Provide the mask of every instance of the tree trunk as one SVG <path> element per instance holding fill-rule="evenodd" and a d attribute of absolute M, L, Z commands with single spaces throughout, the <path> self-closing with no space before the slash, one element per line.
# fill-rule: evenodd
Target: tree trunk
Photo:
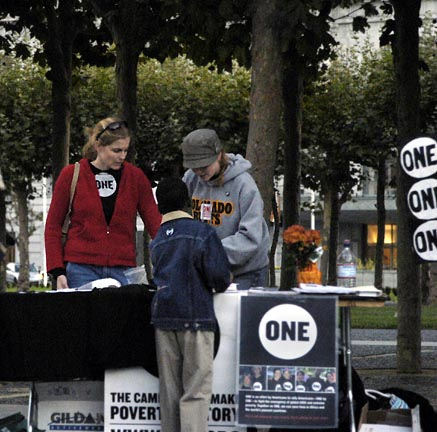
<path fill-rule="evenodd" d="M 113 37 L 116 48 L 116 64 L 115 68 L 117 89 L 116 93 L 119 106 L 119 115 L 127 121 L 131 135 L 131 139 L 127 158 L 132 162 L 135 160 L 136 150 L 137 110 L 137 72 L 139 56 L 147 41 L 147 32 L 143 28 L 150 22 L 149 9 L 149 2 L 140 2 L 136 0 L 124 0 L 115 5 L 111 2 L 99 0 L 92 0 L 91 2 L 97 14 L 103 17 L 103 21 Z M 152 277 L 152 271 L 146 234 L 145 236 L 144 261 L 146 273 L 149 281 Z"/>
<path fill-rule="evenodd" d="M 298 224 L 300 220 L 300 195 L 301 173 L 301 159 L 300 155 L 301 143 L 302 117 L 303 75 L 302 69 L 298 64 L 284 69 L 282 90 L 284 107 L 283 120 L 285 134 L 284 153 L 284 175 L 283 198 L 283 225 L 284 229 L 294 224 Z M 297 269 L 295 263 L 290 264 L 291 260 L 289 249 L 283 244 L 282 252 L 281 275 L 280 290 L 286 290 L 297 285 Z"/>
<path fill-rule="evenodd" d="M 133 51 L 128 38 L 124 38 L 123 35 L 118 35 L 116 42 L 116 68 L 117 97 L 120 108 L 120 115 L 127 120 L 131 134 L 131 142 L 129 148 L 129 154 L 128 156 L 131 161 L 135 160 L 135 140 L 137 125 L 137 69 L 139 52 Z"/>
<path fill-rule="evenodd" d="M 335 183 L 332 188 L 332 192 L 330 193 L 331 205 L 330 203 L 331 211 L 331 216 L 329 236 L 328 255 L 328 284 L 336 286 L 337 282 L 337 269 L 336 265 L 337 259 L 338 237 L 339 233 L 339 216 L 340 208 L 337 189 Z"/>
<path fill-rule="evenodd" d="M 29 291 L 29 237 L 28 214 L 27 189 L 25 185 L 19 185 L 14 188 L 17 199 L 17 206 L 19 226 L 18 246 L 20 263 L 18 282 L 18 287 L 19 291 Z"/>
<path fill-rule="evenodd" d="M 135 140 L 137 125 L 137 68 L 139 56 L 148 40 L 149 35 L 146 27 L 152 20 L 156 21 L 150 2 L 140 2 L 136 0 L 122 0 L 116 4 L 102 0 L 92 0 L 91 2 L 98 15 L 103 17 L 103 21 L 113 37 L 116 48 L 116 80 L 117 86 L 116 93 L 119 105 L 119 113 L 128 123 L 131 134 L 131 142 L 128 155 L 128 159 L 132 161 L 135 159 Z"/>
<path fill-rule="evenodd" d="M 252 35 L 252 68 L 250 102 L 249 125 L 248 140 L 246 156 L 253 165 L 252 174 L 257 184 L 264 202 L 264 217 L 268 222 L 271 210 L 271 201 L 273 194 L 273 180 L 278 144 L 281 108 L 281 55 L 278 42 L 274 36 L 275 15 L 278 11 L 277 0 L 253 0 Z"/>
<path fill-rule="evenodd" d="M 436 262 L 432 262 L 431 264 L 430 262 L 430 279 L 429 286 L 430 284 L 428 299 L 428 303 L 432 303 L 437 302 L 437 264 Z"/>
<path fill-rule="evenodd" d="M 52 175 L 54 184 L 62 168 L 69 163 L 71 102 L 72 47 L 77 31 L 74 22 L 74 2 L 66 1 L 61 1 L 56 11 L 52 2 L 44 2 L 46 13 L 49 32 L 51 36 L 48 40 L 45 49 L 50 70 L 47 75 L 52 82 L 52 106 L 53 110 L 52 125 Z"/>
<path fill-rule="evenodd" d="M 321 263 L 322 281 L 323 285 L 328 284 L 328 270 L 329 256 L 327 252 L 329 250 L 330 226 L 331 225 L 332 201 L 330 197 L 332 190 L 328 189 L 324 191 L 323 206 L 323 225 L 321 235 L 322 241 L 322 245 L 324 252 L 321 258 Z"/>
<path fill-rule="evenodd" d="M 52 172 L 53 184 L 54 184 L 62 168 L 69 163 L 70 131 L 71 98 L 70 91 L 70 84 L 61 77 L 53 78 L 52 85 L 52 95 L 53 121 L 52 126 L 53 130 L 52 139 L 53 137 L 52 154 Z"/>
<path fill-rule="evenodd" d="M 397 268 L 398 292 L 398 324 L 397 347 L 397 368 L 399 372 L 412 373 L 421 372 L 421 295 L 419 279 L 419 271 L 414 254 L 411 225 L 409 221 L 409 212 L 407 202 L 407 194 L 412 182 L 402 170 L 398 161 L 397 167 L 398 171 L 397 199 L 398 219 L 398 263 Z M 406 142 L 416 137 L 420 131 L 419 112 L 420 92 L 418 70 L 418 33 L 420 0 L 392 0 L 395 18 L 395 39 L 393 49 L 394 64 L 397 90 L 397 119 L 399 139 L 398 144 L 399 153 Z"/>
<path fill-rule="evenodd" d="M 340 208 L 337 188 L 335 182 L 329 182 L 328 187 L 324 193 L 324 206 L 323 217 L 322 240 L 322 245 L 325 252 L 322 256 L 321 265 L 323 284 L 336 285 L 337 281 L 336 266 L 338 241 L 339 223 L 339 212 Z"/>
<path fill-rule="evenodd" d="M 430 290 L 430 263 L 422 263 L 420 266 L 419 270 L 420 276 L 420 284 L 422 303 L 424 305 L 429 304 Z"/>
<path fill-rule="evenodd" d="M 379 161 L 377 183 L 377 195 L 376 199 L 377 215 L 377 240 L 375 258 L 374 286 L 380 290 L 383 286 L 383 257 L 385 234 L 385 223 L 386 219 L 385 198 L 386 170 L 385 164 L 386 158 L 382 156 Z"/>
<path fill-rule="evenodd" d="M 6 210 L 5 195 L 6 195 L 5 191 L 0 189 L 0 246 L 3 245 L 6 249 Z M 0 293 L 5 292 L 6 288 L 6 276 L 5 257 L 2 258 L 4 259 L 0 259 Z"/>

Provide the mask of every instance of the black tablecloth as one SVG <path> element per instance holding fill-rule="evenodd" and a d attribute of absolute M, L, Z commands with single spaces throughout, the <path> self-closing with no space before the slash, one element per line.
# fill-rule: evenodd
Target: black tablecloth
<path fill-rule="evenodd" d="M 88 292 L 8 293 L 0 295 L 0 381 L 64 380 L 78 378 L 102 380 L 106 368 L 142 366 L 152 373 L 156 374 L 154 330 L 150 322 L 150 305 L 153 294 L 146 285 L 131 285 L 126 287 L 98 289 Z"/>

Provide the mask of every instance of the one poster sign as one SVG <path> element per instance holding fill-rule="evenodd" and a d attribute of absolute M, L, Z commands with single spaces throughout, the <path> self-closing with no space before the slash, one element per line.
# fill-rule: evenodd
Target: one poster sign
<path fill-rule="evenodd" d="M 426 261 L 437 261 L 437 220 L 430 220 L 419 225 L 416 229 L 413 236 L 413 240 L 414 248 L 417 254 L 421 258 Z"/>
<path fill-rule="evenodd" d="M 414 139 L 406 144 L 401 151 L 400 160 L 401 165 L 405 173 L 415 178 L 424 178 L 429 177 L 437 172 L 437 142 L 433 138 L 427 137 L 421 137 Z"/>
<path fill-rule="evenodd" d="M 263 316 L 259 326 L 259 337 L 264 348 L 274 357 L 286 360 L 290 360 L 299 358 L 305 355 L 313 348 L 317 338 L 317 327 L 314 319 L 308 311 L 300 306 L 291 304 L 281 304 L 272 308 Z M 295 320 L 290 322 L 290 316 Z"/>
<path fill-rule="evenodd" d="M 407 200 L 410 211 L 417 219 L 428 220 L 437 218 L 437 180 L 433 178 L 422 180 L 413 184 L 408 193 Z"/>
<path fill-rule="evenodd" d="M 117 432 L 126 431 L 130 429 L 147 432 L 156 432 L 160 431 L 160 421 L 161 417 L 159 401 L 159 383 L 157 378 L 142 368 L 126 368 L 121 369 L 106 371 L 105 376 L 105 431 L 110 432 Z"/>
<path fill-rule="evenodd" d="M 239 355 L 238 400 L 238 424 L 249 426 L 287 427 L 294 428 L 336 428 L 338 423 L 337 361 L 336 334 L 336 297 L 273 295 L 249 295 L 240 299 Z"/>
<path fill-rule="evenodd" d="M 123 369 L 106 371 L 105 376 L 105 432 L 126 432 L 130 431 L 153 432 L 161 432 L 160 422 L 161 416 L 159 401 L 159 381 L 157 377 L 142 368 Z M 219 327 L 219 343 L 213 366 L 213 392 L 210 406 L 208 424 L 208 432 L 239 432 L 247 430 L 236 425 L 236 397 L 235 390 L 237 353 L 238 309 L 240 293 L 235 292 L 214 295 L 214 305 Z"/>

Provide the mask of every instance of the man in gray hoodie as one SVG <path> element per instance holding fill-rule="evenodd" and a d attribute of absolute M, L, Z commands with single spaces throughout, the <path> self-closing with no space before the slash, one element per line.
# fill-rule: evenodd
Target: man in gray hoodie
<path fill-rule="evenodd" d="M 267 226 L 263 217 L 263 201 L 254 180 L 248 171 L 251 167 L 251 163 L 240 155 L 236 155 L 224 152 L 222 145 L 215 131 L 210 129 L 199 129 L 192 132 L 185 137 L 182 144 L 183 160 L 184 167 L 188 169 L 183 177 L 192 198 L 192 212 L 194 218 L 209 224 L 217 229 L 218 236 L 221 240 L 228 257 L 234 277 L 233 281 L 238 285 L 238 289 L 245 289 L 258 286 L 266 286 L 268 277 L 268 253 L 270 242 Z"/>

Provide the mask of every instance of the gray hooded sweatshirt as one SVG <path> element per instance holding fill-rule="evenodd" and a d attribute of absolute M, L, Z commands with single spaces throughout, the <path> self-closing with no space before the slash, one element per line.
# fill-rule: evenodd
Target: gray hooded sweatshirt
<path fill-rule="evenodd" d="M 215 180 L 206 182 L 201 179 L 190 169 L 186 171 L 183 180 L 187 185 L 189 193 L 192 198 L 192 212 L 194 218 L 210 224 L 215 227 L 224 247 L 234 275 L 239 275 L 260 269 L 268 265 L 268 253 L 270 242 L 267 226 L 263 217 L 263 202 L 255 182 L 248 171 L 251 167 L 251 163 L 240 155 L 228 154 L 229 164 L 224 174 L 222 186 Z"/>

